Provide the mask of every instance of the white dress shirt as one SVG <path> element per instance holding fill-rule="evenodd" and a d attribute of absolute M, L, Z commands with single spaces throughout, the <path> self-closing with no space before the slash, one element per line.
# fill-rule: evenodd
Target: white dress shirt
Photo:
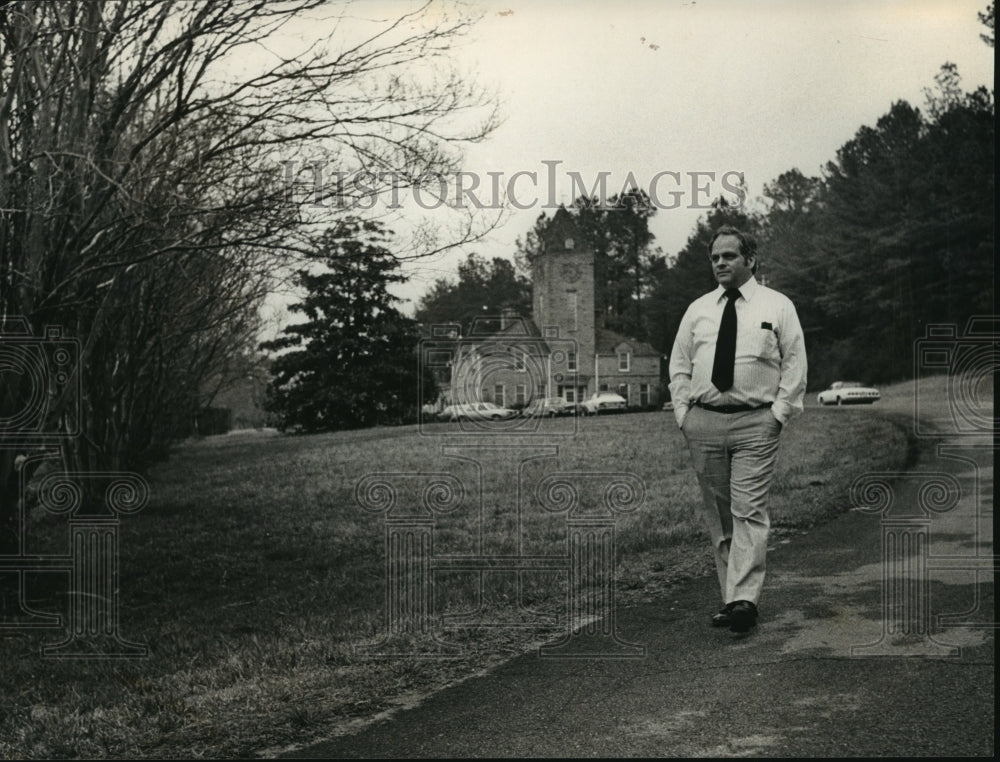
<path fill-rule="evenodd" d="M 742 295 L 735 300 L 737 319 L 737 336 L 733 387 L 720 393 L 711 382 L 717 336 L 726 299 L 722 285 L 692 302 L 682 318 L 673 346 L 669 364 L 670 388 L 677 424 L 681 426 L 691 404 L 697 402 L 712 405 L 740 405 L 759 406 L 772 402 L 771 412 L 782 425 L 802 411 L 806 385 L 807 364 L 803 333 L 793 303 L 783 294 L 761 285 L 752 277 L 738 289 Z"/>

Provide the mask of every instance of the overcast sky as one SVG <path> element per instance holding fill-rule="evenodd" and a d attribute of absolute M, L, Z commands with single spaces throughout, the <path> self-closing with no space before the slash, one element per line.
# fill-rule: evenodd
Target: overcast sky
<path fill-rule="evenodd" d="M 468 147 L 466 166 L 471 172 L 503 172 L 504 184 L 516 171 L 538 172 L 538 189 L 523 175 L 515 187 L 519 203 L 536 207 L 513 212 L 505 226 L 471 249 L 487 257 L 513 255 L 515 240 L 530 228 L 550 197 L 568 204 L 574 196 L 569 173 L 576 172 L 589 188 L 606 170 L 609 193 L 618 192 L 630 171 L 644 189 L 658 173 L 675 172 L 681 176 L 661 175 L 657 186 L 664 204 L 679 199 L 682 208 L 660 210 L 651 224 L 658 243 L 667 254 L 679 251 L 703 210 L 686 208 L 722 193 L 721 178 L 727 172 L 743 172 L 751 202 L 767 183 L 792 166 L 813 176 L 862 125 L 873 125 L 896 99 L 920 106 L 943 62 L 956 62 L 966 91 L 982 84 L 993 87 L 993 50 L 979 39 L 985 28 L 976 18 L 988 0 L 876 0 L 828 2 L 819 0 L 634 0 L 628 3 L 569 0 L 490 0 L 473 4 L 486 12 L 456 56 L 461 66 L 501 92 L 505 122 L 485 143 Z M 410 268 L 411 283 L 399 293 L 414 301 L 436 277 L 452 274 L 467 250 Z M 697 182 L 709 192 L 692 193 L 692 173 L 716 172 L 715 182 L 703 174 Z M 555 162 L 556 190 L 548 189 L 546 162 Z"/>

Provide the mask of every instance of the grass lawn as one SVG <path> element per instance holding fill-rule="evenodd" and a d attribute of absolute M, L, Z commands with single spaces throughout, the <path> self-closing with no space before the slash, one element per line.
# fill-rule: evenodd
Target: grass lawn
<path fill-rule="evenodd" d="M 402 706 L 421 694 L 476 673 L 561 631 L 540 626 L 563 614 L 564 572 L 524 572 L 519 591 L 511 573 L 485 574 L 445 572 L 436 581 L 436 611 L 468 616 L 473 626 L 451 633 L 464 648 L 459 659 L 369 659 L 358 649 L 382 636 L 385 595 L 384 516 L 362 510 L 354 495 L 359 480 L 375 472 L 452 474 L 465 485 L 464 501 L 435 525 L 435 554 L 565 553 L 565 516 L 541 510 L 532 487 L 555 470 L 587 474 L 629 472 L 640 479 L 647 495 L 643 507 L 618 519 L 616 584 L 619 600 L 654 599 L 685 579 L 715 572 L 701 524 L 698 489 L 685 446 L 671 413 L 656 412 L 581 419 L 575 437 L 506 439 L 507 448 L 478 449 L 467 442 L 446 456 L 441 446 L 459 443 L 453 436 L 422 436 L 415 426 L 297 437 L 266 433 L 240 433 L 187 443 L 150 475 L 151 503 L 140 513 L 121 520 L 121 635 L 150 646 L 148 658 L 122 661 L 57 661 L 39 657 L 40 645 L 62 639 L 61 629 L 34 634 L 4 633 L 0 725 L 0 757 L 104 757 L 251 756 L 347 731 L 382 711 Z M 771 501 L 775 534 L 800 532 L 847 509 L 851 480 L 867 471 L 900 468 L 908 455 L 906 431 L 871 407 L 822 409 L 811 405 L 785 432 Z M 64 575 L 48 574 L 28 591 L 34 607 L 58 611 L 66 605 Z M 65 547 L 66 527 L 61 518 L 35 519 L 30 534 L 39 547 Z M 523 446 L 554 448 L 522 466 Z M 457 431 L 455 424 L 439 424 L 438 434 Z"/>

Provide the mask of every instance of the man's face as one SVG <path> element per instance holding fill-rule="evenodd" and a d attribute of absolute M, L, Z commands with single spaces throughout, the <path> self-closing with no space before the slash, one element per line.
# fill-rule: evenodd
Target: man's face
<path fill-rule="evenodd" d="M 752 268 L 755 259 L 751 256 L 745 261 L 740 251 L 740 241 L 736 236 L 723 235 L 716 239 L 713 245 L 710 257 L 713 269 L 713 273 L 718 283 L 725 288 L 739 288 L 752 277 Z"/>

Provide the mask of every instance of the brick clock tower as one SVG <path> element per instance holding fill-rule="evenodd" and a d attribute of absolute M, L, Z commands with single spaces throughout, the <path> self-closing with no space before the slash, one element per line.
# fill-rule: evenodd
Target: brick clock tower
<path fill-rule="evenodd" d="M 533 262 L 533 319 L 544 337 L 571 339 L 577 344 L 576 358 L 567 358 L 570 363 L 567 369 L 571 374 L 575 371 L 571 361 L 575 360 L 576 389 L 555 383 L 547 394 L 551 396 L 562 396 L 577 401 L 581 400 L 592 377 L 596 347 L 595 332 L 594 255 L 584 244 L 574 220 L 566 209 L 560 205 L 542 238 L 542 252 Z"/>

